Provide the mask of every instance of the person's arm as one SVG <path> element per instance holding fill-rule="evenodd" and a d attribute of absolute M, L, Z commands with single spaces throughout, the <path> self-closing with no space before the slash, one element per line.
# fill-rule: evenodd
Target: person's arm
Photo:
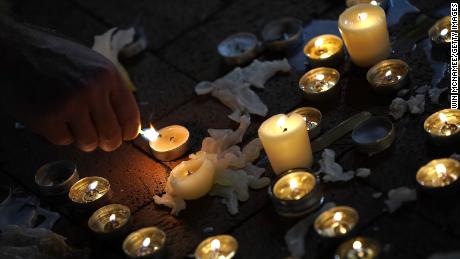
<path fill-rule="evenodd" d="M 118 147 L 122 141 L 135 138 L 139 132 L 140 122 L 139 111 L 133 95 L 124 85 L 112 63 L 101 55 L 84 46 L 38 29 L 19 24 L 6 17 L 0 17 L 0 105 L 18 120 L 37 133 L 45 137 L 52 142 L 59 145 L 66 145 L 74 143 L 81 149 L 85 151 L 91 151 L 100 146 L 103 150 L 110 151 Z"/>

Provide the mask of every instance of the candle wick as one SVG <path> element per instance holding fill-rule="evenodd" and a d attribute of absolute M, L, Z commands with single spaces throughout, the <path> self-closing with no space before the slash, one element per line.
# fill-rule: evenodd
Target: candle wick
<path fill-rule="evenodd" d="M 192 174 L 193 173 L 189 170 L 187 170 L 187 176 Z"/>
<path fill-rule="evenodd" d="M 285 128 L 284 127 L 283 132 L 286 132 L 287 130 L 287 128 Z"/>
<path fill-rule="evenodd" d="M 175 137 L 170 137 L 169 141 L 172 143 L 176 142 L 175 141 Z"/>

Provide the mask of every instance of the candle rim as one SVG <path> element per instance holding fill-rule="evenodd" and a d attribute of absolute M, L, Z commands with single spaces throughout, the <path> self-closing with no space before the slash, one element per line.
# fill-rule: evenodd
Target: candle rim
<path fill-rule="evenodd" d="M 68 196 L 72 202 L 74 202 L 80 204 L 85 204 L 95 202 L 99 200 L 103 197 L 109 192 L 111 188 L 110 183 L 106 178 L 98 176 L 89 176 L 81 179 L 74 183 L 71 187 L 69 191 Z M 87 191 L 88 189 L 89 184 L 93 183 L 94 181 L 98 181 L 98 183 L 96 187 L 96 191 L 97 189 L 102 187 L 103 191 L 104 191 L 99 198 L 93 201 L 87 202 L 81 201 L 81 197 L 80 193 L 84 192 L 82 191 Z M 90 182 L 87 185 L 86 182 Z"/>
<path fill-rule="evenodd" d="M 355 15 L 354 12 L 362 13 L 358 11 L 365 7 L 367 8 L 371 8 L 372 11 L 375 11 L 379 13 L 379 16 L 374 18 L 375 20 L 384 21 L 386 24 L 386 15 L 384 10 L 382 7 L 370 4 L 365 3 L 361 3 L 352 6 L 344 10 L 340 15 L 338 21 L 339 29 L 344 28 L 349 31 L 358 31 L 374 27 L 378 23 L 371 23 L 366 26 L 356 28 L 356 22 L 348 23 L 352 19 L 348 18 L 353 15 Z M 363 12 L 365 12 L 369 9 L 365 9 L 367 10 L 363 10 Z"/>
<path fill-rule="evenodd" d="M 312 95 L 320 95 L 325 94 L 325 93 L 330 91 L 338 85 L 340 80 L 340 72 L 337 70 L 333 68 L 325 67 L 319 67 L 310 70 L 307 72 L 300 78 L 299 83 L 299 88 L 307 94 Z M 327 90 L 323 91 L 314 91 L 310 89 L 311 81 L 311 77 L 315 76 L 315 74 L 319 73 L 319 72 L 330 77 L 332 77 L 334 85 L 328 88 Z"/>
<path fill-rule="evenodd" d="M 455 133 L 448 136 L 441 134 L 437 131 L 433 131 L 432 129 L 437 122 L 438 121 L 440 121 L 439 114 L 442 113 L 448 117 L 448 118 L 453 117 L 457 120 L 456 121 L 455 125 L 460 126 L 456 123 L 460 123 L 460 110 L 454 109 L 443 109 L 433 113 L 425 119 L 424 124 L 424 130 L 431 135 L 438 137 L 450 138 L 450 137 L 459 135 L 460 133 L 460 129 L 455 132 Z"/>
<path fill-rule="evenodd" d="M 280 200 L 289 202 L 296 201 L 304 199 L 308 199 L 310 196 L 314 195 L 314 191 L 317 187 L 319 183 L 319 181 L 317 177 L 307 169 L 297 168 L 299 169 L 292 169 L 283 173 L 279 175 L 275 181 L 273 181 L 271 189 L 272 189 L 273 194 L 276 198 Z M 305 195 L 298 199 L 288 199 L 282 198 L 276 195 L 277 186 L 283 178 L 288 177 L 293 174 L 304 174 L 308 177 L 313 180 L 314 185 L 311 188 Z"/>
<path fill-rule="evenodd" d="M 134 231 L 129 234 L 124 240 L 122 246 L 124 253 L 129 256 L 133 257 L 137 257 L 136 253 L 145 238 L 148 234 L 150 238 L 155 237 L 154 240 L 156 241 L 160 241 L 160 245 L 158 250 L 151 253 L 152 254 L 158 254 L 162 249 L 165 245 L 167 237 L 165 232 L 159 228 L 153 226 L 149 227 L 145 227 Z"/>
<path fill-rule="evenodd" d="M 316 36 L 309 40 L 305 46 L 304 47 L 304 54 L 308 57 L 312 59 L 319 60 L 326 60 L 331 58 L 335 55 L 337 55 L 342 49 L 343 51 L 343 40 L 339 36 L 332 34 L 322 34 Z M 315 57 L 311 56 L 310 51 L 311 53 L 312 49 L 316 48 L 315 43 L 318 39 L 322 39 L 324 40 L 323 44 L 333 41 L 335 42 L 333 43 L 337 43 L 338 47 L 333 49 L 333 53 L 329 57 L 325 58 Z"/>

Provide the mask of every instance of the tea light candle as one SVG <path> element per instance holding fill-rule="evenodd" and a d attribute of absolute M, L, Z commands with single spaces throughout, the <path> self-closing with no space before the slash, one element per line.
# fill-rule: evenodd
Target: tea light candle
<path fill-rule="evenodd" d="M 312 39 L 306 44 L 304 48 L 304 52 L 311 66 L 315 67 L 326 66 L 335 66 L 339 64 L 343 61 L 344 57 L 344 51 L 343 44 L 342 40 L 338 37 L 331 34 L 327 34 L 318 36 Z"/>
<path fill-rule="evenodd" d="M 272 200 L 276 210 L 280 215 L 288 217 L 295 217 L 304 215 L 314 210 L 320 206 L 324 200 L 319 180 L 311 173 L 304 169 L 293 169 L 280 175 L 274 183 L 272 183 L 269 189 L 269 194 Z"/>
<path fill-rule="evenodd" d="M 291 115 L 293 112 L 302 116 L 307 126 L 308 133 L 310 138 L 313 139 L 317 137 L 321 133 L 322 127 L 321 121 L 322 117 L 322 116 L 321 112 L 317 109 L 312 107 L 302 107 L 294 110 L 287 115 Z"/>
<path fill-rule="evenodd" d="M 102 177 L 91 176 L 83 178 L 75 183 L 70 189 L 68 196 L 73 203 L 78 206 L 89 209 L 96 208 L 105 204 L 110 199 L 111 193 L 110 185 L 108 180 Z"/>
<path fill-rule="evenodd" d="M 262 123 L 258 130 L 258 134 L 273 169 L 276 174 L 279 174 L 290 169 L 297 168 L 307 168 L 311 166 L 313 162 L 312 153 L 307 128 L 302 116 L 298 114 L 292 114 L 288 116 L 281 113 L 270 118 Z"/>
<path fill-rule="evenodd" d="M 228 65 L 242 65 L 248 62 L 253 59 L 257 56 L 259 51 L 258 46 L 258 39 L 254 34 L 246 32 L 241 32 L 229 36 L 221 42 L 219 44 L 217 48 L 219 54 L 224 60 Z"/>
<path fill-rule="evenodd" d="M 265 45 L 268 50 L 275 51 L 287 51 L 294 50 L 302 41 L 302 22 L 295 18 L 290 17 L 287 17 L 272 21 L 266 24 L 262 30 L 261 35 Z"/>
<path fill-rule="evenodd" d="M 213 236 L 206 239 L 199 244 L 195 251 L 195 258 L 200 259 L 230 259 L 234 257 L 236 253 L 238 248 L 238 244 L 237 240 L 233 237 L 229 235 L 216 235 L 218 236 Z"/>
<path fill-rule="evenodd" d="M 434 144 L 444 146 L 452 145 L 460 141 L 460 110 L 452 109 L 445 109 L 435 113 L 431 115 L 425 120 L 424 125 L 424 129 L 429 135 Z"/>
<path fill-rule="evenodd" d="M 449 45 L 451 42 L 451 16 L 445 16 L 437 21 L 429 30 L 428 33 L 429 37 L 434 44 L 441 45 Z"/>
<path fill-rule="evenodd" d="M 396 59 L 388 59 L 380 62 L 373 66 L 367 73 L 367 79 L 375 91 L 382 94 L 393 93 L 397 91 L 407 84 L 408 80 L 409 67 L 406 62 Z"/>
<path fill-rule="evenodd" d="M 131 217 L 131 213 L 129 208 L 123 205 L 119 204 L 109 204 L 111 205 L 104 206 L 95 211 L 89 219 L 88 222 L 88 226 L 91 230 L 102 238 L 106 239 L 119 237 L 127 232 L 129 222 Z"/>
<path fill-rule="evenodd" d="M 148 140 L 153 154 L 156 158 L 162 161 L 170 161 L 178 158 L 185 154 L 188 149 L 189 137 L 189 131 L 185 127 L 178 125 L 172 125 L 161 129 L 157 132 L 153 127 L 152 128 L 141 131 L 141 135 Z"/>
<path fill-rule="evenodd" d="M 378 6 L 384 9 L 386 9 L 388 6 L 388 1 L 386 0 L 346 0 L 346 4 L 348 8 L 349 7 L 359 4 L 370 4 L 376 6 Z"/>
<path fill-rule="evenodd" d="M 321 67 L 310 70 L 302 76 L 299 82 L 299 86 L 302 91 L 305 98 L 309 101 L 323 101 L 328 100 L 336 96 L 340 89 L 337 86 L 340 78 L 340 74 L 337 70 L 332 68 Z"/>
<path fill-rule="evenodd" d="M 338 237 L 343 236 L 349 233 L 354 228 L 357 223 L 359 218 L 358 214 L 356 210 L 350 207 L 346 206 L 338 206 L 325 211 L 319 215 L 316 219 L 314 223 L 314 227 L 316 231 L 320 236 L 325 237 Z"/>
<path fill-rule="evenodd" d="M 379 257 L 381 250 L 380 244 L 375 240 L 370 238 L 362 237 L 356 237 L 346 241 L 339 246 L 337 250 L 334 258 L 339 259 L 375 259 Z"/>
<path fill-rule="evenodd" d="M 55 195 L 59 195 L 66 194 L 74 183 L 78 182 L 79 175 L 75 164 L 70 161 L 62 160 L 48 163 L 39 168 L 35 176 L 35 182 L 39 187 L 42 194 L 51 196 Z"/>
<path fill-rule="evenodd" d="M 172 170 L 167 183 L 168 187 L 167 188 L 171 190 L 173 194 L 185 200 L 190 200 L 197 199 L 207 194 L 210 190 L 214 182 L 214 175 L 215 169 L 213 163 L 206 158 L 201 158 L 182 162 Z"/>
<path fill-rule="evenodd" d="M 438 159 L 430 161 L 429 163 L 419 169 L 416 175 L 416 179 L 419 184 L 423 187 L 431 189 L 444 187 L 448 186 L 452 186 L 457 180 L 460 176 L 460 163 L 456 160 L 448 158 L 443 159 Z"/>
<path fill-rule="evenodd" d="M 339 29 L 346 46 L 352 62 L 358 66 L 363 67 L 369 67 L 386 58 L 390 55 L 391 50 L 388 31 L 387 28 L 385 12 L 381 7 L 369 4 L 358 4 L 347 9 L 339 16 Z"/>
<path fill-rule="evenodd" d="M 148 227 L 137 230 L 126 237 L 123 243 L 123 250 L 126 255 L 130 258 L 145 258 L 143 259 L 152 258 L 150 259 L 158 258 L 162 258 L 165 250 L 164 248 L 166 240 L 166 235 L 161 229 L 154 227 Z"/>

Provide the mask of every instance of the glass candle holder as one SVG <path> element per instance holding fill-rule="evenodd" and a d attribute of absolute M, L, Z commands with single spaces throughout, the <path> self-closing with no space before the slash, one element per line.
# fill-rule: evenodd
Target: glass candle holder
<path fill-rule="evenodd" d="M 35 182 L 39 187 L 41 193 L 47 196 L 62 195 L 68 193 L 72 185 L 76 183 L 79 179 L 79 175 L 76 166 L 73 162 L 65 160 L 48 163 L 39 168 L 35 176 Z"/>
<path fill-rule="evenodd" d="M 333 99 L 331 98 L 336 97 L 339 91 L 338 83 L 340 78 L 340 73 L 336 69 L 324 67 L 319 67 L 321 68 L 316 68 L 309 71 L 300 78 L 299 85 L 300 89 L 301 89 L 306 100 L 315 102 L 316 101 L 323 101 Z"/>
<path fill-rule="evenodd" d="M 451 16 L 445 16 L 437 21 L 428 31 L 428 35 L 432 42 L 436 45 L 450 45 L 451 41 L 452 41 L 451 36 Z"/>
<path fill-rule="evenodd" d="M 435 113 L 431 115 L 425 120 L 424 125 L 424 129 L 427 133 L 430 139 L 435 145 L 440 146 L 451 146 L 460 143 L 460 110 L 452 109 L 445 109 Z"/>
<path fill-rule="evenodd" d="M 277 213 L 286 217 L 298 217 L 309 213 L 316 209 L 323 203 L 324 199 L 319 179 L 305 169 L 292 169 L 280 175 L 270 186 L 269 193 Z"/>
<path fill-rule="evenodd" d="M 102 177 L 93 176 L 83 178 L 78 181 L 71 187 L 68 195 L 73 204 L 79 208 L 87 210 L 92 210 L 100 207 L 108 203 L 111 197 L 111 193 L 110 184 L 108 180 Z"/>
<path fill-rule="evenodd" d="M 138 230 L 132 233 L 126 237 L 123 243 L 123 250 L 126 255 L 130 258 L 157 259 L 164 258 L 165 250 L 166 235 L 161 229 L 154 227 L 147 227 Z"/>
<path fill-rule="evenodd" d="M 254 59 L 259 53 L 258 40 L 254 34 L 246 32 L 241 32 L 229 36 L 221 42 L 219 44 L 217 48 L 219 54 L 228 65 L 242 65 Z"/>
<path fill-rule="evenodd" d="M 199 244 L 195 251 L 195 258 L 200 259 L 213 259 L 217 258 L 222 259 L 229 259 L 233 258 L 236 254 L 238 248 L 238 244 L 237 240 L 233 237 L 229 235 L 216 235 L 218 236 L 213 236 L 206 239 Z"/>
<path fill-rule="evenodd" d="M 320 135 L 322 128 L 321 119 L 322 121 L 322 116 L 321 112 L 317 109 L 312 107 L 301 107 L 294 110 L 288 114 L 288 116 L 291 114 L 295 113 L 301 115 L 306 123 L 308 131 L 308 134 L 310 138 L 311 139 L 315 138 Z"/>
<path fill-rule="evenodd" d="M 96 233 L 100 238 L 105 239 L 114 239 L 122 236 L 127 233 L 129 228 L 129 224 L 131 219 L 131 212 L 129 208 L 123 205 L 119 204 L 111 204 L 102 207 L 95 211 L 91 216 L 88 221 L 88 226 L 92 232 Z"/>
<path fill-rule="evenodd" d="M 331 34 L 327 34 L 318 36 L 310 40 L 304 47 L 304 52 L 309 62 L 310 66 L 315 67 L 334 67 L 342 63 L 344 59 L 344 51 L 343 42 L 341 38 L 337 36 Z"/>
<path fill-rule="evenodd" d="M 378 259 L 381 252 L 381 248 L 379 243 L 375 240 L 370 238 L 364 237 L 356 237 L 346 241 L 339 246 L 336 251 L 335 258 L 336 259 Z"/>
<path fill-rule="evenodd" d="M 456 160 L 448 158 L 443 158 L 430 161 L 429 163 L 421 167 L 418 171 L 416 175 L 416 179 L 422 190 L 429 192 L 436 192 L 440 194 L 442 192 L 447 192 L 451 190 L 456 191 L 459 189 L 459 183 L 458 179 L 460 176 L 460 163 Z"/>
<path fill-rule="evenodd" d="M 337 206 L 321 213 L 316 219 L 314 223 L 314 227 L 316 231 L 320 236 L 329 238 L 342 237 L 350 233 L 354 228 L 358 222 L 359 218 L 358 214 L 356 210 L 350 207 L 346 206 Z"/>
<path fill-rule="evenodd" d="M 370 4 L 376 6 L 378 6 L 384 9 L 387 9 L 388 5 L 388 0 L 346 0 L 346 4 L 348 8 L 349 7 L 359 4 Z"/>
<path fill-rule="evenodd" d="M 173 125 L 165 127 L 157 131 L 152 125 L 149 129 L 145 129 L 140 132 L 142 136 L 149 141 L 149 145 L 152 151 L 153 156 L 158 159 L 162 161 L 170 161 L 181 157 L 188 151 L 189 147 L 189 139 L 190 135 L 188 129 L 182 126 L 178 125 Z"/>
<path fill-rule="evenodd" d="M 268 50 L 280 52 L 281 51 L 287 51 L 295 49 L 302 41 L 301 35 L 302 29 L 302 21 L 295 18 L 290 17 L 286 17 L 276 20 L 272 21 L 266 24 L 262 30 L 261 34 L 265 46 Z"/>
<path fill-rule="evenodd" d="M 409 67 L 407 63 L 401 60 L 397 59 L 388 59 L 390 60 L 385 60 L 378 63 L 368 70 L 367 75 L 367 79 L 373 88 L 376 93 L 382 94 L 386 94 L 395 93 L 407 84 L 409 80 Z"/>

